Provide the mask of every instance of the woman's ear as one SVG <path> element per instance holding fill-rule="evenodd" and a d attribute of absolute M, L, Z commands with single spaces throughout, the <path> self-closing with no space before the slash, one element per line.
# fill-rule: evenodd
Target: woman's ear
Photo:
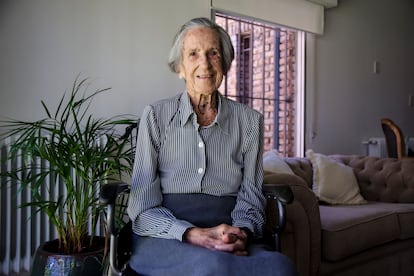
<path fill-rule="evenodd" d="M 184 71 L 182 67 L 182 65 L 180 65 L 178 69 L 178 75 L 179 79 L 184 79 L 185 81 L 185 76 Z"/>

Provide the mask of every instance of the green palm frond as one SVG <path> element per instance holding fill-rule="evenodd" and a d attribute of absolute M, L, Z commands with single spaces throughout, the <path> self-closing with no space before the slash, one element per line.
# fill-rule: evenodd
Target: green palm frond
<path fill-rule="evenodd" d="M 35 207 L 37 212 L 44 212 L 57 229 L 58 237 L 65 253 L 81 252 L 85 242 L 85 238 L 96 232 L 97 222 L 104 210 L 99 201 L 98 197 L 100 186 L 112 181 L 120 181 L 123 175 L 130 175 L 132 166 L 131 149 L 127 140 L 119 138 L 123 135 L 120 127 L 129 125 L 136 121 L 124 116 L 116 116 L 109 118 L 94 118 L 88 111 L 95 97 L 109 90 L 109 88 L 96 90 L 88 94 L 89 87 L 87 79 L 77 79 L 73 84 L 71 91 L 61 97 L 55 110 L 50 109 L 45 102 L 40 101 L 46 117 L 33 121 L 24 121 L 11 119 L 0 121 L 1 127 L 5 130 L 0 138 L 1 140 L 11 139 L 10 151 L 8 156 L 8 160 L 22 160 L 20 167 L 13 166 L 12 170 L 1 172 L 2 185 L 18 185 L 17 191 L 30 190 L 32 201 L 23 204 L 22 207 Z M 42 196 L 45 190 L 51 193 L 52 186 L 63 184 L 66 190 L 66 195 L 60 195 L 55 199 L 45 200 Z M 92 219 L 93 230 L 91 234 L 87 232 L 87 223 Z M 47 162 L 49 166 L 43 166 L 41 162 Z M 45 179 L 50 180 L 47 187 Z M 42 160 L 39 164 L 34 160 Z"/>

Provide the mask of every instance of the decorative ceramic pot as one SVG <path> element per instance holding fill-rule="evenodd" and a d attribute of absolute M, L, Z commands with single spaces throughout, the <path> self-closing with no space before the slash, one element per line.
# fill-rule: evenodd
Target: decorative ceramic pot
<path fill-rule="evenodd" d="M 54 253 L 55 252 L 54 248 L 57 248 L 58 240 L 47 241 L 40 246 L 36 251 L 33 261 L 31 271 L 31 276 L 38 276 L 42 275 L 47 276 L 87 276 L 102 275 L 104 270 L 103 260 L 104 254 L 104 247 L 105 241 L 104 237 L 94 237 L 96 240 L 96 245 L 91 252 L 79 253 L 80 254 L 69 255 Z"/>

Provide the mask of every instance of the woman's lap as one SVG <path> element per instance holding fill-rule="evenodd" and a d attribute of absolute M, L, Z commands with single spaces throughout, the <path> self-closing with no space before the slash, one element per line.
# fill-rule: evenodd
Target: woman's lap
<path fill-rule="evenodd" d="M 236 256 L 229 253 L 211 250 L 175 240 L 146 237 L 141 237 L 133 234 L 133 255 L 130 261 L 130 266 L 141 275 L 237 275 L 296 275 L 295 268 L 292 262 L 285 256 L 277 252 L 267 250 L 262 244 L 252 244 L 249 248 L 249 256 Z"/>
<path fill-rule="evenodd" d="M 241 275 L 279 275 L 284 276 L 297 275 L 293 264 L 288 257 L 277 252 L 267 250 L 264 245 L 252 244 L 249 248 L 249 256 L 237 256 L 225 252 L 215 251 L 176 240 L 139 236 L 133 233 L 133 253 L 130 262 L 130 266 L 141 275 L 172 275 L 186 275 L 193 276 L 212 275 L 216 276 Z M 177 218 L 187 220 L 200 227 L 211 227 L 223 223 L 232 224 L 230 215 L 235 203 L 235 198 L 229 197 L 216 197 L 203 194 L 177 195 L 164 195 L 164 206 L 170 209 Z"/>

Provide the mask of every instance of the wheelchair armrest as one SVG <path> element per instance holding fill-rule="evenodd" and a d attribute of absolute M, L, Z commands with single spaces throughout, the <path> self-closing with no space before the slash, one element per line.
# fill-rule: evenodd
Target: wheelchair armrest
<path fill-rule="evenodd" d="M 126 183 L 120 182 L 116 182 L 118 183 L 110 183 L 103 185 L 102 186 L 100 192 L 100 202 L 105 205 L 112 204 L 114 204 L 117 197 L 122 194 L 125 193 L 129 192 L 129 185 Z"/>
<path fill-rule="evenodd" d="M 116 200 L 121 194 L 129 193 L 130 189 L 128 183 L 119 182 L 115 183 L 109 183 L 101 186 L 100 195 L 100 203 L 107 206 L 106 224 L 107 222 L 107 230 L 110 235 L 110 242 L 109 259 L 111 271 L 111 275 L 122 275 L 126 267 L 118 264 L 117 256 L 118 240 L 119 233 L 126 227 L 119 229 L 115 226 L 115 206 Z M 131 228 L 130 223 L 127 227 Z"/>
<path fill-rule="evenodd" d="M 286 185 L 273 184 L 265 183 L 262 188 L 264 195 L 268 198 L 274 199 L 279 201 L 284 204 L 289 204 L 293 201 L 294 197 L 292 190 L 290 186 Z"/>
<path fill-rule="evenodd" d="M 101 186 L 100 195 L 100 202 L 107 206 L 107 225 L 109 234 L 113 235 L 117 235 L 119 230 L 115 226 L 115 202 L 118 196 L 125 193 L 129 193 L 130 188 L 127 183 L 119 182 L 114 183 L 109 183 Z"/>
<path fill-rule="evenodd" d="M 280 235 L 283 231 L 286 225 L 286 210 L 285 205 L 293 202 L 294 196 L 292 190 L 290 186 L 285 184 L 278 184 L 264 183 L 262 189 L 263 192 L 267 199 L 276 201 L 277 210 L 276 217 L 277 224 L 269 224 L 270 228 L 270 232 L 273 239 L 273 246 L 275 250 L 280 251 Z"/>

